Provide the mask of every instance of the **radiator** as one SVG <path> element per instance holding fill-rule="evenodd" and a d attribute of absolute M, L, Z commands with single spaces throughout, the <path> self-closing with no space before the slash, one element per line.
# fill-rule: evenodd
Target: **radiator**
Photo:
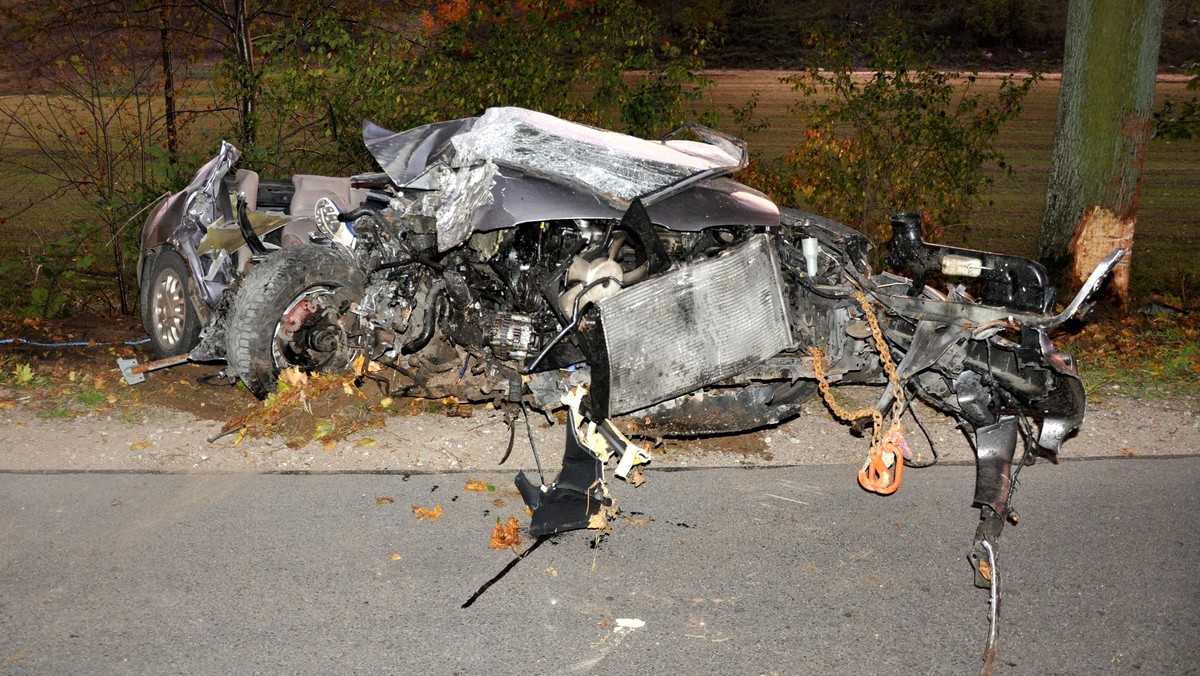
<path fill-rule="evenodd" d="M 597 325 L 589 332 L 592 357 L 592 379 L 587 408 L 591 418 L 602 419 L 628 413 L 720 381 L 756 365 L 793 344 L 791 329 L 785 305 L 777 256 L 768 236 L 757 234 L 722 256 L 685 267 L 626 289 L 597 303 L 599 314 Z"/>

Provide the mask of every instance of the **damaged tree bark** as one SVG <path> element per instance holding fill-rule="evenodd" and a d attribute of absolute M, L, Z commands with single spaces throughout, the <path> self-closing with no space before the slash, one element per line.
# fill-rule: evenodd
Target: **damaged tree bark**
<path fill-rule="evenodd" d="M 1131 247 L 1141 192 L 1141 171 L 1149 133 L 1164 6 L 1164 0 L 1070 0 L 1063 71 L 1046 208 L 1039 239 L 1039 257 L 1062 288 L 1078 289 L 1092 268 L 1115 247 Z M 1130 256 L 1126 256 L 1114 273 L 1114 288 L 1124 308 L 1128 305 Z"/>

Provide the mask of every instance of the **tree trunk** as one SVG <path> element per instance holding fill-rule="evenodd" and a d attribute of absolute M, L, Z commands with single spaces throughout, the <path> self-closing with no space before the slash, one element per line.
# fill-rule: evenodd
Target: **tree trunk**
<path fill-rule="evenodd" d="M 160 38 L 161 64 L 163 79 L 168 159 L 169 165 L 175 165 L 178 160 L 178 128 L 175 95 L 174 74 L 171 58 L 171 39 L 167 14 L 167 4 L 160 7 Z"/>
<path fill-rule="evenodd" d="M 236 46 L 238 62 L 243 71 L 240 75 L 239 90 L 240 106 L 239 114 L 241 125 L 241 142 L 248 147 L 255 145 L 257 129 L 256 114 L 257 75 L 255 67 L 252 42 L 245 0 L 234 0 L 234 24 L 233 39 Z"/>
<path fill-rule="evenodd" d="M 1039 256 L 1062 287 L 1077 289 L 1089 272 L 1113 248 L 1132 245 L 1141 190 L 1141 170 L 1149 134 L 1165 0 L 1070 0 L 1063 71 L 1047 200 L 1039 241 Z M 1130 256 L 1126 256 L 1114 274 L 1114 288 L 1124 307 L 1128 305 Z"/>

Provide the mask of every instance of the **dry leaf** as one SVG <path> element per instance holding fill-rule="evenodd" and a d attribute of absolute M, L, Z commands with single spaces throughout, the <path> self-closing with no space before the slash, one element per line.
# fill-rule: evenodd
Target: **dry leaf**
<path fill-rule="evenodd" d="M 635 467 L 627 480 L 632 486 L 637 487 L 645 483 L 645 479 L 640 467 Z"/>
<path fill-rule="evenodd" d="M 379 405 L 380 408 L 387 408 L 393 405 L 394 401 L 392 397 L 385 397 L 380 400 Z"/>
<path fill-rule="evenodd" d="M 503 499 L 497 498 L 492 501 L 492 504 L 497 507 L 506 507 L 507 503 Z"/>
<path fill-rule="evenodd" d="M 597 530 L 604 532 L 610 532 L 611 528 L 609 522 L 606 511 L 602 508 L 598 513 L 594 514 L 590 517 L 586 529 Z"/>
<path fill-rule="evenodd" d="M 992 577 L 991 567 L 987 561 L 980 560 L 978 564 L 978 569 L 979 573 L 984 580 L 990 581 Z"/>
<path fill-rule="evenodd" d="M 389 560 L 394 561 L 398 561 L 402 559 L 402 555 L 398 552 L 394 552 L 389 555 Z"/>
<path fill-rule="evenodd" d="M 153 446 L 153 442 L 149 441 L 141 441 L 130 444 L 130 451 L 141 451 L 149 448 Z"/>
<path fill-rule="evenodd" d="M 437 504 L 432 510 L 422 507 L 412 506 L 412 510 L 415 517 L 419 520 L 438 520 L 442 515 L 442 508 L 440 504 Z"/>
<path fill-rule="evenodd" d="M 627 523 L 634 526 L 647 526 L 650 521 L 650 517 L 640 518 L 635 518 L 622 514 L 621 518 Z"/>
<path fill-rule="evenodd" d="M 303 372 L 297 367 L 289 367 L 281 372 L 279 376 L 279 380 L 294 388 L 299 387 L 303 387 L 308 381 L 308 375 Z"/>
<path fill-rule="evenodd" d="M 392 504 L 395 502 L 393 498 L 389 497 L 377 497 L 375 502 L 379 505 L 383 505 Z"/>
<path fill-rule="evenodd" d="M 489 483 L 471 478 L 469 478 L 465 486 L 465 490 L 483 492 L 493 492 L 496 490 L 494 486 Z"/>
<path fill-rule="evenodd" d="M 377 442 L 374 438 L 365 437 L 358 439 L 354 443 L 355 448 L 368 448 L 377 446 Z"/>
<path fill-rule="evenodd" d="M 323 449 L 327 452 L 333 451 L 337 445 L 337 441 L 332 439 L 323 441 Z"/>
<path fill-rule="evenodd" d="M 1134 451 L 1126 447 L 1122 447 L 1117 450 L 1119 454 L 1125 457 L 1133 457 L 1136 455 Z"/>
<path fill-rule="evenodd" d="M 510 517 L 506 523 L 502 523 L 498 517 L 489 545 L 492 549 L 506 549 L 519 546 L 521 543 L 521 538 L 519 534 L 519 524 L 515 518 Z"/>

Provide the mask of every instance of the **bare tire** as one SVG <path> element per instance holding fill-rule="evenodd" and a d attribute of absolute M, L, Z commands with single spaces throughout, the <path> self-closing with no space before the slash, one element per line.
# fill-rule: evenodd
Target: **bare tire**
<path fill-rule="evenodd" d="M 148 270 L 142 275 L 143 285 L 141 309 L 143 325 L 149 335 L 155 356 L 160 359 L 187 353 L 198 343 L 201 323 L 199 315 L 188 292 L 188 286 L 191 273 L 184 259 L 174 249 L 164 248 L 147 261 Z"/>
<path fill-rule="evenodd" d="M 339 372 L 347 370 L 361 349 L 355 327 L 356 316 L 346 311 L 350 304 L 361 299 L 365 277 L 352 256 L 342 248 L 307 244 L 286 248 L 251 269 L 234 300 L 226 327 L 226 358 L 233 372 L 257 398 L 263 398 L 275 389 L 280 371 L 293 365 L 307 371 Z"/>

